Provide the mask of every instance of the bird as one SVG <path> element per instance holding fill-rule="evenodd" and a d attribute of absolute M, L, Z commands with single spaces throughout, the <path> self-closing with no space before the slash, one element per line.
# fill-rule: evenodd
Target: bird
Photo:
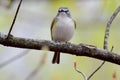
<path fill-rule="evenodd" d="M 63 42 L 68 42 L 73 36 L 76 28 L 76 24 L 75 20 L 73 20 L 70 14 L 70 12 L 68 8 L 66 7 L 60 7 L 58 10 L 57 14 L 54 18 L 51 24 L 51 29 L 50 27 L 51 33 L 51 37 L 53 41 L 62 43 Z M 57 63 L 58 65 L 60 62 L 60 51 L 58 50 L 54 52 L 54 55 L 52 61 L 53 64 Z"/>

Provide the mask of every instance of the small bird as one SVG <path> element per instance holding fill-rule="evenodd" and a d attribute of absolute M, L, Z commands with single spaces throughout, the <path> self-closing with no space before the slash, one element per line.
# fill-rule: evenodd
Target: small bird
<path fill-rule="evenodd" d="M 76 23 L 72 18 L 70 14 L 69 9 L 66 7 L 60 7 L 58 10 L 58 12 L 56 16 L 53 20 L 51 26 L 51 37 L 53 41 L 60 42 L 65 42 L 69 41 L 72 37 L 76 28 Z M 55 52 L 53 58 L 52 63 L 54 64 L 55 63 L 59 64 L 60 62 L 60 54 L 59 50 Z"/>

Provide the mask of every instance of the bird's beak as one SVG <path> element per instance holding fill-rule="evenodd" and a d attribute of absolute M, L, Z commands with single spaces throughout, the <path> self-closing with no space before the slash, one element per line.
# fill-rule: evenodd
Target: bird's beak
<path fill-rule="evenodd" d="M 59 13 L 64 16 L 65 15 L 67 14 L 64 12 Z"/>

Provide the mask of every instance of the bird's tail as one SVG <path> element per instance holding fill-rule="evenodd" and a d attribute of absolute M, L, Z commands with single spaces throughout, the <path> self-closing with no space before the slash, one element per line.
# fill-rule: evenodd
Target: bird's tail
<path fill-rule="evenodd" d="M 60 62 L 60 52 L 55 52 L 53 58 L 52 63 L 55 64 L 55 63 L 59 64 Z"/>

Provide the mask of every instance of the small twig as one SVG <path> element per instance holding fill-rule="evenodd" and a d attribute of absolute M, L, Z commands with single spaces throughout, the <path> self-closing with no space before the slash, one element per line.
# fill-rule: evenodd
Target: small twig
<path fill-rule="evenodd" d="M 112 52 L 114 48 L 114 46 L 112 46 L 111 51 Z"/>
<path fill-rule="evenodd" d="M 26 55 L 26 53 L 27 55 L 30 50 L 25 50 L 25 51 L 21 53 L 18 55 L 17 55 L 10 59 L 4 62 L 0 63 L 0 68 L 2 68 L 17 60 Z"/>
<path fill-rule="evenodd" d="M 103 61 L 99 67 L 89 76 L 87 80 L 91 80 L 90 79 L 100 68 L 104 65 L 105 61 Z"/>
<path fill-rule="evenodd" d="M 80 70 L 77 68 L 77 63 L 78 62 L 74 61 L 74 69 L 83 76 L 84 80 L 87 80 L 87 76 Z"/>
<path fill-rule="evenodd" d="M 43 66 L 45 62 L 43 62 L 43 58 L 45 61 L 46 57 L 46 54 L 43 54 L 42 58 L 38 65 L 28 76 L 25 80 L 31 80 L 39 71 Z"/>
<path fill-rule="evenodd" d="M 90 80 L 91 77 L 104 65 L 105 61 L 103 61 L 101 65 L 87 78 L 86 76 L 82 71 L 78 70 L 76 66 L 77 66 L 77 64 L 75 60 L 74 62 L 74 69 L 84 77 L 84 80 Z M 112 52 L 114 47 L 112 45 L 111 52 Z"/>
<path fill-rule="evenodd" d="M 116 70 L 115 72 L 114 70 L 113 76 L 113 80 L 117 80 Z"/>
<path fill-rule="evenodd" d="M 45 53 L 41 56 L 40 57 L 40 61 L 38 65 L 28 76 L 25 80 L 31 80 L 39 71 L 43 66 L 45 64 L 46 60 L 47 52 L 49 49 L 47 46 L 43 46 L 42 50 L 44 50 L 43 53 Z"/>
<path fill-rule="evenodd" d="M 32 80 L 32 79 L 38 72 L 41 68 L 40 62 L 37 67 L 31 72 L 25 80 Z"/>
<path fill-rule="evenodd" d="M 90 79 L 101 67 L 105 64 L 105 61 L 103 61 L 99 67 L 89 76 L 87 80 L 91 80 Z M 114 47 L 112 45 L 111 52 L 112 52 Z"/>
<path fill-rule="evenodd" d="M 112 23 L 115 18 L 120 11 L 120 6 L 119 6 L 112 15 L 108 22 L 107 23 L 105 34 L 104 39 L 104 44 L 103 48 L 106 50 L 108 50 L 108 41 L 110 29 Z M 103 61 L 99 67 L 89 76 L 87 80 L 89 80 L 100 68 L 104 65 L 106 61 Z M 111 52 L 112 52 L 113 47 L 112 45 Z"/>
<path fill-rule="evenodd" d="M 17 17 L 17 15 L 19 11 L 22 1 L 23 0 L 20 0 L 19 4 L 17 8 L 17 10 L 14 17 L 12 24 L 10 28 L 6 39 L 8 39 L 10 35 L 14 25 Z"/>

